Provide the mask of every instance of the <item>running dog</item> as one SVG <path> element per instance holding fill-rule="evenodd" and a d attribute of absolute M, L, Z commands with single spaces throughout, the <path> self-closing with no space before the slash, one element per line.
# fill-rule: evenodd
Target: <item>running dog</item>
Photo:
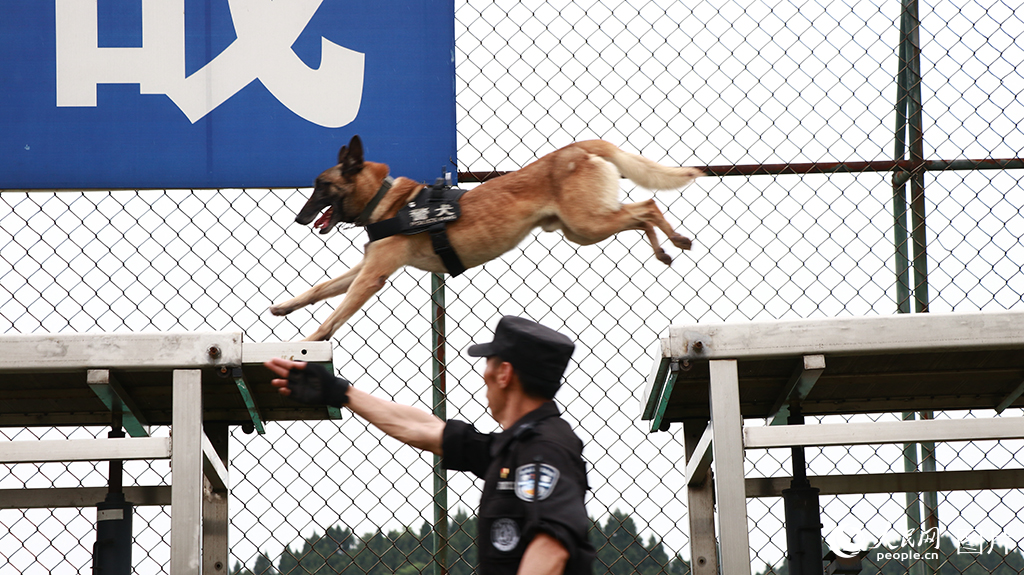
<path fill-rule="evenodd" d="M 561 230 L 567 239 L 581 245 L 592 245 L 624 230 L 644 230 L 658 260 L 668 265 L 672 258 L 661 248 L 654 228 L 659 228 L 678 249 L 690 250 L 691 240 L 674 231 L 652 199 L 625 205 L 618 200 L 620 175 L 651 191 L 679 189 L 703 174 L 695 168 L 667 167 L 638 155 L 628 153 L 601 139 L 574 143 L 546 155 L 519 170 L 488 181 L 466 192 L 460 199 L 461 217 L 446 226 L 451 246 L 466 268 L 478 266 L 516 247 L 537 226 L 548 232 Z M 294 220 L 306 226 L 324 212 L 313 225 L 324 235 L 341 222 L 364 226 L 393 216 L 426 186 L 401 176 L 392 181 L 386 164 L 365 161 L 361 139 L 356 135 L 338 152 L 338 164 L 318 176 L 311 196 Z M 328 340 L 369 298 L 384 286 L 388 277 L 405 265 L 440 274 L 448 271 L 434 250 L 429 233 L 411 235 L 398 234 L 368 243 L 362 261 L 340 276 L 319 284 L 304 293 L 270 308 L 272 314 L 282 316 L 304 306 L 346 293 L 345 297 L 331 315 L 307 340 Z"/>

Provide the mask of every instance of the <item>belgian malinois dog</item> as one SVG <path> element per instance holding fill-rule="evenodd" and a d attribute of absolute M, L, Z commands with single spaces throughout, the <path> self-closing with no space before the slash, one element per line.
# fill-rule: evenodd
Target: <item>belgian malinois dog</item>
<path fill-rule="evenodd" d="M 659 228 L 678 249 L 690 250 L 691 240 L 674 231 L 652 199 L 625 205 L 618 200 L 621 175 L 650 190 L 679 189 L 703 174 L 695 168 L 667 167 L 640 156 L 626 152 L 601 139 L 574 143 L 546 155 L 519 170 L 488 181 L 466 192 L 461 199 L 461 217 L 446 226 L 451 245 L 466 268 L 476 267 L 513 249 L 537 226 L 548 232 L 561 230 L 567 239 L 581 245 L 594 244 L 625 230 L 644 230 L 658 260 L 669 265 L 672 258 L 661 248 L 654 228 Z M 314 225 L 324 235 L 341 222 L 364 226 L 392 216 L 423 189 L 425 185 L 400 176 L 390 186 L 389 169 L 385 164 L 365 161 L 361 139 L 356 135 L 339 151 L 337 164 L 317 177 L 312 195 L 294 219 L 303 226 L 317 219 Z M 413 235 L 394 235 L 367 244 L 363 259 L 348 271 L 270 309 L 274 315 L 285 315 L 299 308 L 338 295 L 347 294 L 330 316 L 307 340 L 328 340 L 400 267 L 407 266 L 441 274 L 448 271 L 433 249 L 431 239 L 425 232 Z"/>

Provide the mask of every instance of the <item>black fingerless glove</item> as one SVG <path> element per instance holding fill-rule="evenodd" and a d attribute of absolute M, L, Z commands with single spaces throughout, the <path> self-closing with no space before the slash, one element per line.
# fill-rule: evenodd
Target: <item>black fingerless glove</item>
<path fill-rule="evenodd" d="M 304 369 L 290 369 L 288 376 L 288 387 L 291 392 L 289 397 L 302 403 L 316 405 L 326 405 L 336 407 L 340 407 L 348 402 L 347 391 L 351 383 L 343 378 L 337 378 L 320 364 L 308 363 Z"/>

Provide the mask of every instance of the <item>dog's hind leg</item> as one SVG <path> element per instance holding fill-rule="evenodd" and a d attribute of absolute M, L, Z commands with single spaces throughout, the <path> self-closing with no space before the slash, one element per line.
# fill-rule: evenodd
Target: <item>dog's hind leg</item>
<path fill-rule="evenodd" d="M 650 243 L 655 254 L 656 259 L 667 265 L 671 265 L 672 259 L 661 247 L 653 225 L 648 223 L 644 227 L 644 231 Z"/>
<path fill-rule="evenodd" d="M 563 231 L 568 239 L 583 246 L 601 241 L 621 231 L 635 229 L 644 231 L 653 249 L 658 260 L 668 265 L 672 260 L 660 247 L 654 227 L 661 229 L 675 246 L 685 250 L 690 249 L 692 241 L 674 231 L 652 199 L 641 202 L 621 205 L 619 210 L 595 213 L 584 211 L 585 207 L 569 206 L 560 206 L 559 215 Z"/>
<path fill-rule="evenodd" d="M 270 312 L 277 316 L 284 316 L 302 307 L 339 295 L 346 293 L 364 265 L 365 260 L 361 260 L 358 264 L 338 277 L 321 283 L 308 290 L 300 295 L 281 303 L 270 307 Z"/>
<path fill-rule="evenodd" d="M 692 244 L 690 239 L 681 235 L 673 229 L 653 200 L 648 200 L 651 210 L 650 219 L 650 223 L 652 223 L 664 232 L 669 240 L 676 247 L 683 250 L 691 250 Z M 652 245 L 656 243 L 656 241 L 652 241 Z M 653 235 L 653 230 L 649 236 Z"/>

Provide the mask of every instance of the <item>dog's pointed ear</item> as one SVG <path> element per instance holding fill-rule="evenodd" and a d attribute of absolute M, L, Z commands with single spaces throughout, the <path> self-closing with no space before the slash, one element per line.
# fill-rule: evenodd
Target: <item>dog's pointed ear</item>
<path fill-rule="evenodd" d="M 358 172 L 362 170 L 364 161 L 363 149 L 359 135 L 354 135 L 351 140 L 347 148 L 344 145 L 339 152 L 338 164 L 341 165 L 342 175 L 350 175 Z"/>

